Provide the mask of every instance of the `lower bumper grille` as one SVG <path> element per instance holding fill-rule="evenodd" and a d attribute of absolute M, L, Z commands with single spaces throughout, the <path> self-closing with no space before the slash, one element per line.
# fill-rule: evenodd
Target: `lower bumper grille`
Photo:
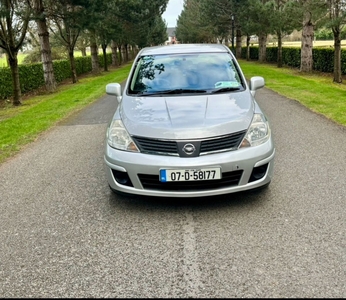
<path fill-rule="evenodd" d="M 242 175 L 243 170 L 236 170 L 238 171 L 227 172 L 222 174 L 222 179 L 216 180 L 194 181 L 170 182 L 163 182 L 165 183 L 159 181 L 159 175 L 154 175 L 138 174 L 138 176 L 144 189 L 148 189 L 164 191 L 196 191 L 216 189 L 238 185 Z"/>

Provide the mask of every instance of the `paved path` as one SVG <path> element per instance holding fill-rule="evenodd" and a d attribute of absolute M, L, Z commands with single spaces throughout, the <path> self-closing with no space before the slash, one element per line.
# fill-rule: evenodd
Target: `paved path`
<path fill-rule="evenodd" d="M 243 193 L 203 199 L 155 199 L 135 196 L 126 198 L 113 195 L 108 188 L 103 168 L 103 147 L 106 125 L 116 107 L 115 99 L 107 96 L 50 130 L 16 156 L 0 166 L 0 296 L 6 297 L 346 297 L 346 128 L 337 125 L 320 116 L 309 111 L 296 102 L 282 97 L 264 88 L 258 92 L 258 100 L 271 121 L 277 149 L 274 178 L 268 189 L 261 193 Z"/>

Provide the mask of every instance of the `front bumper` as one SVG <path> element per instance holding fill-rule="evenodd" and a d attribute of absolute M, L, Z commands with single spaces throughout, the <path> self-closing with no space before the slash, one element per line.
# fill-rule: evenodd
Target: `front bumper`
<path fill-rule="evenodd" d="M 164 197 L 198 197 L 218 195 L 248 190 L 258 188 L 267 184 L 271 181 L 273 173 L 275 150 L 271 137 L 267 142 L 259 146 L 240 149 L 238 150 L 221 153 L 206 155 L 193 158 L 187 158 L 126 152 L 117 150 L 110 147 L 106 142 L 105 149 L 105 154 L 104 158 L 107 178 L 110 188 L 120 192 L 140 195 Z M 236 179 L 230 182 L 220 181 L 200 181 L 191 185 L 177 183 L 170 183 L 167 185 L 159 181 L 159 177 L 160 169 L 194 169 L 207 168 L 210 167 L 221 167 L 223 177 L 231 176 Z M 147 185 L 146 178 L 156 181 L 154 185 Z M 254 176 L 257 171 L 258 176 Z"/>

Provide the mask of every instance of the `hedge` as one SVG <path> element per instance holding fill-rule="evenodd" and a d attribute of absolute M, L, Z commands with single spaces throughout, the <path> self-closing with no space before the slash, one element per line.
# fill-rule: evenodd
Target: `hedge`
<path fill-rule="evenodd" d="M 328 73 L 333 73 L 334 65 L 334 48 L 313 48 L 312 52 L 313 58 L 313 70 Z M 300 48 L 292 47 L 283 47 L 282 50 L 282 59 L 283 65 L 296 68 L 300 68 L 300 60 L 301 52 Z M 277 59 L 278 47 L 266 47 L 266 61 L 270 63 L 276 63 Z M 346 73 L 346 49 L 341 49 L 341 71 L 344 76 Z M 250 60 L 258 60 L 259 52 L 258 47 L 253 47 L 253 45 L 250 49 Z M 246 47 L 242 47 L 241 58 L 246 58 Z"/>
<path fill-rule="evenodd" d="M 19 70 L 20 84 L 22 93 L 28 92 L 36 89 L 40 87 L 44 86 L 44 74 L 43 70 L 42 63 L 35 63 L 33 64 L 23 64 L 18 66 Z M 11 71 L 9 67 L 0 68 L 0 99 L 6 99 L 12 96 L 13 94 L 12 78 Z M 53 68 L 55 77 L 57 82 L 59 83 L 66 79 L 71 78 L 70 64 L 68 60 L 55 60 L 53 63 Z M 79 57 L 75 58 L 77 76 L 92 71 L 91 56 L 87 56 L 83 57 Z M 107 59 L 107 63 L 109 66 L 112 62 L 112 57 L 111 53 L 106 54 Z M 103 53 L 99 57 L 99 61 L 100 67 L 104 67 Z"/>

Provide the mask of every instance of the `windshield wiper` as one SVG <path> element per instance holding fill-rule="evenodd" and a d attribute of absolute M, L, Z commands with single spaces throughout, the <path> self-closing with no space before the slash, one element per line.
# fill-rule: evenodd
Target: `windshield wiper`
<path fill-rule="evenodd" d="M 240 90 L 240 87 L 224 87 L 222 88 L 221 88 L 211 91 L 212 94 L 217 93 L 225 92 L 230 91 Z"/>
<path fill-rule="evenodd" d="M 192 89 L 171 89 L 173 90 L 168 90 L 160 91 L 149 93 L 142 93 L 137 95 L 144 96 L 150 96 L 166 94 L 175 94 L 192 93 L 206 93 L 206 90 Z"/>

